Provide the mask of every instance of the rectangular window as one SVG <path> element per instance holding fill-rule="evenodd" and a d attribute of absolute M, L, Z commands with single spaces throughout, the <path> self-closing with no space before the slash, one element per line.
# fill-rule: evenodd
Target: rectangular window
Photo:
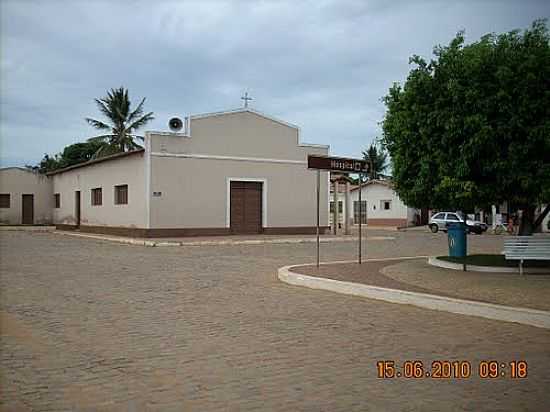
<path fill-rule="evenodd" d="M 10 208 L 10 196 L 9 192 L 8 194 L 3 193 L 1 194 L 0 195 L 0 208 Z"/>
<path fill-rule="evenodd" d="M 391 200 L 381 200 L 380 202 L 380 206 L 382 210 L 391 210 Z"/>
<path fill-rule="evenodd" d="M 118 185 L 114 187 L 115 191 L 115 204 L 128 204 L 128 185 Z"/>
<path fill-rule="evenodd" d="M 338 201 L 338 213 L 341 214 L 343 213 L 343 201 Z M 331 214 L 334 213 L 334 202 L 332 201 L 330 201 L 330 205 L 329 209 Z"/>
<path fill-rule="evenodd" d="M 361 223 L 366 225 L 367 221 L 367 201 L 362 200 L 361 203 Z M 354 215 L 354 223 L 357 224 L 359 223 L 359 201 L 354 201 L 353 205 Z"/>
<path fill-rule="evenodd" d="M 102 205 L 102 188 L 94 188 L 92 189 L 91 190 L 91 205 L 94 206 L 98 206 Z"/>
<path fill-rule="evenodd" d="M 60 195 L 61 194 L 58 193 L 54 194 L 55 208 L 60 208 Z"/>

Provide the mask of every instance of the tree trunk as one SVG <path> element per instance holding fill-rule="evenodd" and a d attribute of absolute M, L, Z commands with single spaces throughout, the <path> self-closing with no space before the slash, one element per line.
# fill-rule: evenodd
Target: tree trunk
<path fill-rule="evenodd" d="M 542 223 L 542 222 L 546 216 L 547 216 L 550 211 L 550 203 L 548 203 L 543 211 L 542 210 L 540 214 L 537 218 L 534 223 L 534 229 L 537 230 L 538 228 Z"/>
<path fill-rule="evenodd" d="M 532 235 L 535 229 L 535 220 L 534 216 L 535 212 L 535 206 L 527 206 L 522 209 L 523 213 L 522 212 L 519 228 L 518 235 L 523 236 L 527 236 Z"/>

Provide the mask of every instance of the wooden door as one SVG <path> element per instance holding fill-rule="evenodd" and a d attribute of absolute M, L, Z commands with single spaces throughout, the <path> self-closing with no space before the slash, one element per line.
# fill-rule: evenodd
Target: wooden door
<path fill-rule="evenodd" d="M 79 191 L 75 191 L 75 216 L 76 226 L 78 227 L 80 226 L 81 216 L 81 192 Z"/>
<path fill-rule="evenodd" d="M 262 182 L 246 182 L 236 181 L 231 183 L 230 190 L 230 222 L 231 232 L 235 234 L 255 234 L 262 233 Z"/>
<path fill-rule="evenodd" d="M 22 224 L 34 224 L 34 194 L 22 194 Z"/>

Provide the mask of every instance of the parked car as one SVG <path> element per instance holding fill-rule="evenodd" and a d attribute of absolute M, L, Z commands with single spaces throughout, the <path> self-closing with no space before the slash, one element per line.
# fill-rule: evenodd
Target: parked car
<path fill-rule="evenodd" d="M 469 219 L 468 218 L 464 219 L 460 213 L 452 212 L 439 212 L 432 216 L 429 223 L 429 227 L 432 233 L 437 233 L 439 229 L 445 232 L 447 231 L 447 225 L 450 223 L 457 223 L 461 222 L 466 224 L 467 229 L 468 233 L 473 233 L 480 234 L 484 232 L 488 229 L 488 225 L 482 222 Z"/>

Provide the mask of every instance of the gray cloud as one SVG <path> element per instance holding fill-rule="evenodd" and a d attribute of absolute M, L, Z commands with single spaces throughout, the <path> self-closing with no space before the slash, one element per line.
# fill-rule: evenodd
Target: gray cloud
<path fill-rule="evenodd" d="M 66 145 L 92 136 L 95 132 L 82 120 L 87 116 L 99 116 L 92 99 L 104 95 L 107 89 L 123 85 L 129 88 L 134 101 L 147 96 L 146 108 L 155 112 L 156 119 L 148 128 L 163 130 L 170 116 L 231 109 L 241 106 L 240 95 L 247 89 L 253 97 L 252 107 L 301 126 L 303 141 L 330 144 L 333 154 L 359 156 L 361 151 L 380 132 L 379 123 L 385 114 L 381 98 L 394 81 L 404 81 L 409 70 L 408 59 L 412 53 L 430 57 L 434 44 L 447 44 L 458 30 L 465 28 L 468 40 L 475 40 L 487 32 L 498 32 L 527 27 L 536 18 L 548 17 L 550 13 L 544 1 L 461 1 L 457 2 L 425 1 L 254 1 L 111 2 L 89 1 L 5 1 L 0 2 L 1 52 L 0 146 L 3 165 L 38 161 L 44 152 L 56 153 Z"/>

